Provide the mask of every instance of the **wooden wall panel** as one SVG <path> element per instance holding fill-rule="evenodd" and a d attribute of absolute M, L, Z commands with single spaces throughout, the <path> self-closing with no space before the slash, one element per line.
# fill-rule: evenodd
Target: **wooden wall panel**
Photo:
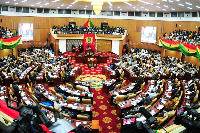
<path fill-rule="evenodd" d="M 12 50 L 8 49 L 2 49 L 0 52 L 0 58 L 7 56 L 11 54 Z"/>
<path fill-rule="evenodd" d="M 170 51 L 165 49 L 165 56 L 173 57 L 181 59 L 182 55 L 182 52 L 174 51 Z"/>
<path fill-rule="evenodd" d="M 97 51 L 107 52 L 111 52 L 112 48 L 112 41 L 108 40 L 97 40 Z"/>
<path fill-rule="evenodd" d="M 196 65 L 199 66 L 200 66 L 200 62 L 199 62 L 198 58 L 191 56 L 185 56 L 185 61 L 187 62 L 191 62 L 191 63 Z"/>

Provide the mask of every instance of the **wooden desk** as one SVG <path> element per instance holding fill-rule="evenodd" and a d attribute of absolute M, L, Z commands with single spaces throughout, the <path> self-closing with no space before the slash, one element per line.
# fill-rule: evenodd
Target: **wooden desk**
<path fill-rule="evenodd" d="M 87 64 L 89 68 L 93 67 L 97 67 L 97 59 L 95 58 L 88 58 L 87 60 Z"/>

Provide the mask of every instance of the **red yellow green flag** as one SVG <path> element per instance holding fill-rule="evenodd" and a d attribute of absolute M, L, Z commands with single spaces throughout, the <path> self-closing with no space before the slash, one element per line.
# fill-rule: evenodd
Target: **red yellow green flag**
<path fill-rule="evenodd" d="M 85 27 L 94 27 L 94 26 L 90 19 L 82 26 Z"/>

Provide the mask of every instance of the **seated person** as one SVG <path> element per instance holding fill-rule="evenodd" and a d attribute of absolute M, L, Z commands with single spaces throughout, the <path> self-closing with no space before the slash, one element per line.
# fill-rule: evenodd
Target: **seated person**
<path fill-rule="evenodd" d="M 151 92 L 149 94 L 150 99 L 152 100 L 155 95 L 156 95 L 156 91 L 151 90 Z"/>
<path fill-rule="evenodd" d="M 190 102 L 192 103 L 194 99 L 194 98 L 196 95 L 196 91 L 195 90 L 191 92 L 190 95 Z"/>
<path fill-rule="evenodd" d="M 174 103 L 172 98 L 170 98 L 169 101 L 168 100 L 165 104 L 165 108 L 167 111 L 171 111 L 173 108 Z"/>
<path fill-rule="evenodd" d="M 90 129 L 86 127 L 82 126 L 84 125 L 79 124 L 78 127 L 77 127 L 74 129 L 75 133 L 90 133 Z"/>
<path fill-rule="evenodd" d="M 147 105 L 149 105 L 151 102 L 152 97 L 151 99 L 149 95 L 150 94 L 146 94 L 146 96 L 144 100 L 144 104 Z"/>

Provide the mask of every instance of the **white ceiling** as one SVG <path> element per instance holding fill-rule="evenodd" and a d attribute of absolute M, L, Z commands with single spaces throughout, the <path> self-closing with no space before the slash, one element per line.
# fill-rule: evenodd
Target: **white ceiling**
<path fill-rule="evenodd" d="M 160 12 L 183 12 L 181 11 L 187 12 L 200 11 L 200 0 L 137 0 L 139 1 L 134 1 L 126 3 L 122 2 L 111 3 L 105 2 L 104 3 L 103 7 L 103 11 L 142 11 L 149 12 L 147 11 Z M 0 5 L 18 6 L 27 7 L 45 8 L 58 9 L 68 9 L 87 10 L 92 10 L 92 6 L 90 2 L 83 2 L 71 0 L 0 0 Z"/>

